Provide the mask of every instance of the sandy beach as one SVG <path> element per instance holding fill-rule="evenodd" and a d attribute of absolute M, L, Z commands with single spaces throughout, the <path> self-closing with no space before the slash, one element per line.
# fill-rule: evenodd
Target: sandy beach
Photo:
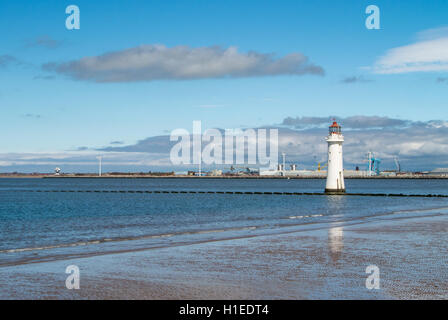
<path fill-rule="evenodd" d="M 0 298 L 5 299 L 448 299 L 448 258 L 446 252 L 448 236 L 448 215 L 436 213 L 422 217 L 362 220 L 350 225 L 330 224 L 315 229 L 290 233 L 202 243 L 174 247 L 105 255 L 76 259 L 45 262 L 0 268 Z M 80 269 L 80 290 L 68 290 L 65 286 L 65 268 L 69 265 L 77 265 Z M 380 271 L 380 289 L 367 289 L 365 285 L 367 275 L 365 270 L 368 265 L 377 265 Z"/>

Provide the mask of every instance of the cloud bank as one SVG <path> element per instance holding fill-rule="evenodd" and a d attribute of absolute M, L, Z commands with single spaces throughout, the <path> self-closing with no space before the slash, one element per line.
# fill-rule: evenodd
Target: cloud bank
<path fill-rule="evenodd" d="M 382 169 L 395 169 L 394 157 L 398 156 L 404 170 L 430 170 L 440 167 L 448 167 L 448 121 L 438 120 L 427 121 L 423 122 L 376 116 L 359 116 L 344 117 L 336 117 L 342 126 L 345 138 L 344 149 L 344 161 L 346 169 L 353 169 L 357 165 L 362 167 L 366 165 L 365 161 L 367 152 L 372 151 L 378 157 L 382 159 Z M 281 126 L 272 126 L 268 128 L 279 128 L 279 153 L 286 152 L 288 161 L 296 163 L 302 168 L 315 169 L 317 162 L 326 161 L 327 153 L 327 145 L 324 139 L 328 132 L 328 126 L 331 122 L 332 117 L 289 117 L 284 119 Z M 103 148 L 101 151 L 113 152 L 117 153 L 136 152 L 154 154 L 168 154 L 174 142 L 169 142 L 169 135 L 145 138 L 133 145 Z"/>
<path fill-rule="evenodd" d="M 415 121 L 376 116 L 352 116 L 338 119 L 342 126 L 345 139 L 344 146 L 344 168 L 353 169 L 357 166 L 365 168 L 366 152 L 373 151 L 375 156 L 382 159 L 381 169 L 395 169 L 394 157 L 399 157 L 403 170 L 422 171 L 448 166 L 448 121 L 441 120 L 423 121 Z M 169 134 L 149 137 L 130 145 L 118 144 L 102 148 L 81 147 L 74 151 L 44 154 L 40 153 L 30 154 L 31 153 L 0 154 L 0 171 L 52 172 L 55 167 L 61 167 L 64 172 L 97 172 L 98 164 L 97 155 L 103 154 L 103 171 L 185 171 L 186 167 L 172 166 L 169 159 L 170 148 L 177 142 L 171 142 Z M 325 162 L 327 155 L 327 144 L 324 139 L 327 134 L 331 117 L 287 117 L 281 125 L 266 127 L 279 129 L 279 155 L 285 151 L 288 163 L 296 163 L 300 168 L 315 169 L 318 162 Z M 195 165 L 188 168 L 195 169 Z M 223 169 L 230 168 L 223 165 Z"/>
<path fill-rule="evenodd" d="M 386 117 L 374 116 L 363 116 L 359 115 L 357 116 L 352 116 L 344 118 L 342 117 L 337 117 L 338 121 L 343 123 L 345 129 L 361 129 L 384 128 L 395 128 L 402 127 L 408 125 L 411 121 Z M 326 127 L 329 123 L 333 117 L 288 117 L 283 120 L 282 125 L 293 127 L 297 129 L 303 129 L 317 127 Z"/>
<path fill-rule="evenodd" d="M 292 53 L 278 59 L 272 54 L 258 53 L 254 51 L 240 53 L 236 47 L 222 48 L 218 46 L 194 48 L 187 46 L 178 46 L 170 48 L 163 45 L 143 45 L 141 46 L 120 51 L 110 52 L 99 56 L 85 57 L 78 60 L 60 63 L 52 62 L 43 65 L 43 70 L 65 75 L 73 79 L 104 83 L 111 82 L 130 82 L 164 80 L 184 80 L 214 78 L 231 78 L 254 77 L 284 75 L 293 75 L 297 76 L 306 74 L 323 75 L 324 71 L 322 67 L 310 63 L 308 58 L 301 53 Z"/>

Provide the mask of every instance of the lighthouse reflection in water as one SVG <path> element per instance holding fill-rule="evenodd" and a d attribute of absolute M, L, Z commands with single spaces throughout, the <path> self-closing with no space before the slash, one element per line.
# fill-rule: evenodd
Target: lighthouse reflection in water
<path fill-rule="evenodd" d="M 331 258 L 333 262 L 337 262 L 341 257 L 343 250 L 343 227 L 341 226 L 334 226 L 336 227 L 331 227 L 328 231 L 328 243 L 329 253 Z"/>
<path fill-rule="evenodd" d="M 334 263 L 338 262 L 342 255 L 344 246 L 343 239 L 344 234 L 343 227 L 343 223 L 340 221 L 337 221 L 330 223 L 330 227 L 328 230 L 328 245 L 329 255 L 331 259 Z M 333 195 L 327 197 L 328 205 L 335 212 L 343 212 L 342 208 L 347 205 L 346 202 L 346 198 L 343 196 Z M 336 215 L 335 218 L 340 218 L 340 215 Z"/>

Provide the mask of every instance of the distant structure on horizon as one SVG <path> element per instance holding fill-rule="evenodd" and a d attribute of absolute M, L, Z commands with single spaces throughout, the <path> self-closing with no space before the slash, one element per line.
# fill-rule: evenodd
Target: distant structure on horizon
<path fill-rule="evenodd" d="M 343 168 L 343 159 L 342 146 L 344 139 L 342 134 L 341 127 L 335 120 L 329 128 L 329 134 L 326 138 L 328 145 L 328 162 L 327 177 L 326 184 L 325 193 L 336 194 L 341 193 L 345 193 L 344 175 Z"/>

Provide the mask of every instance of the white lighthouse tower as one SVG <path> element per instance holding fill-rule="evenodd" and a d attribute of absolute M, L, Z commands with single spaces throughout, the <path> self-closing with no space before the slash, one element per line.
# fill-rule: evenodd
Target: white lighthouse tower
<path fill-rule="evenodd" d="M 326 184 L 325 193 L 334 194 L 343 193 L 345 192 L 345 188 L 343 172 L 343 161 L 342 144 L 344 140 L 341 130 L 341 127 L 335 120 L 329 128 L 329 134 L 326 138 L 328 145 L 328 167 Z"/>

